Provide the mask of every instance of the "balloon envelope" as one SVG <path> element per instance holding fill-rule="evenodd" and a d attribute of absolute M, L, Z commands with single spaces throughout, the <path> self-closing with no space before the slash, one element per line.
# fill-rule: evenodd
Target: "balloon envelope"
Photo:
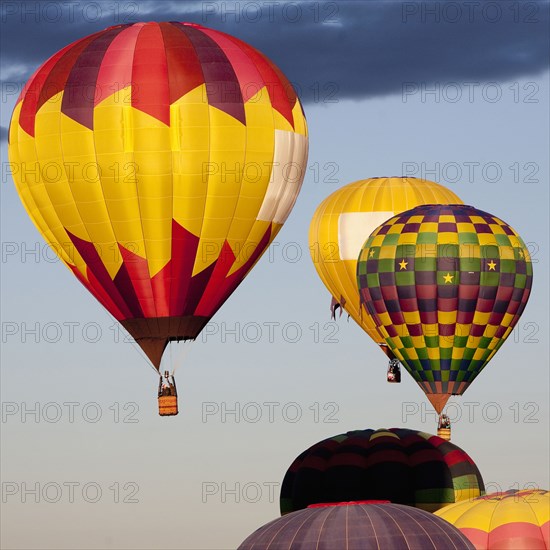
<path fill-rule="evenodd" d="M 380 225 L 363 245 L 357 265 L 357 283 L 365 309 L 371 315 L 392 351 L 424 391 L 437 411 L 441 412 L 450 395 L 462 395 L 502 345 L 518 321 L 527 303 L 532 283 L 532 265 L 527 247 L 517 233 L 506 223 L 493 215 L 467 205 L 425 205 L 403 212 Z"/>
<path fill-rule="evenodd" d="M 474 548 L 465 536 L 447 522 L 428 512 L 418 509 L 391 503 L 355 503 L 351 502 L 303 509 L 281 517 L 261 527 L 253 533 L 239 546 L 239 550 L 266 550 L 270 549 L 303 550 L 307 549 L 328 550 L 346 549 L 351 550 L 470 550 Z"/>
<path fill-rule="evenodd" d="M 380 177 L 361 180 L 349 184 L 335 191 L 318 206 L 311 221 L 309 232 L 309 248 L 316 271 L 336 302 L 351 316 L 376 343 L 382 343 L 384 339 L 370 316 L 360 312 L 360 303 L 356 280 L 357 259 L 362 246 L 373 230 L 381 223 L 398 213 L 423 204 L 462 204 L 462 200 L 451 191 L 443 186 L 432 181 L 408 177 Z"/>
<path fill-rule="evenodd" d="M 384 500 L 416 507 L 432 512 L 449 504 L 484 494 L 484 483 L 478 468 L 468 454 L 457 446 L 436 436 L 409 429 L 393 428 L 374 430 L 370 429 L 354 431 L 332 437 L 315 444 L 297 457 L 286 472 L 281 489 L 280 506 L 282 514 L 305 508 L 310 504 L 356 500 Z"/>
<path fill-rule="evenodd" d="M 513 490 L 502 493 L 494 493 L 467 501 L 458 503 L 438 511 L 437 515 L 450 522 L 462 532 L 474 545 L 477 550 L 550 550 L 550 492 L 545 490 L 534 490 Z"/>
<path fill-rule="evenodd" d="M 299 100 L 281 71 L 253 47 L 227 34 L 190 23 L 166 22 L 139 23 L 114 26 L 72 43 L 45 62 L 28 81 L 14 109 L 9 134 L 9 155 L 18 191 L 26 210 L 42 235 L 81 282 L 133 336 L 157 368 L 168 341 L 194 339 L 226 299 L 232 293 L 273 240 L 292 209 L 304 176 L 308 143 L 306 122 Z"/>

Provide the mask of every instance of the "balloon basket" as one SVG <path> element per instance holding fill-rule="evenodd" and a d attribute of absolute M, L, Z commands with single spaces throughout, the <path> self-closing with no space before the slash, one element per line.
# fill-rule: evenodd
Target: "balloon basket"
<path fill-rule="evenodd" d="M 158 398 L 159 416 L 174 416 L 178 414 L 178 407 L 177 396 L 159 396 Z"/>
<path fill-rule="evenodd" d="M 441 438 L 447 441 L 451 441 L 451 429 L 449 428 L 438 428 L 437 435 Z"/>

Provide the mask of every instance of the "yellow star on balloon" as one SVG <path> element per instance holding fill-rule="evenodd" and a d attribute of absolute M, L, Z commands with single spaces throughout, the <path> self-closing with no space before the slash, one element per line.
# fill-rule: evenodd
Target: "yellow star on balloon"
<path fill-rule="evenodd" d="M 496 265 L 496 264 L 492 259 L 491 262 L 488 263 L 489 270 L 491 270 L 495 271 Z"/>
<path fill-rule="evenodd" d="M 399 264 L 400 268 L 400 270 L 406 270 L 407 268 L 408 262 L 406 262 L 403 258 L 402 260 Z"/>
<path fill-rule="evenodd" d="M 372 258 L 374 256 L 375 252 L 374 248 L 373 250 L 372 248 L 369 253 L 369 257 Z"/>
<path fill-rule="evenodd" d="M 522 258 L 524 258 L 524 254 L 522 250 L 520 248 L 519 251 L 519 256 Z"/>
<path fill-rule="evenodd" d="M 449 273 L 448 273 L 442 278 L 444 278 L 445 284 L 452 283 L 454 276 Z"/>

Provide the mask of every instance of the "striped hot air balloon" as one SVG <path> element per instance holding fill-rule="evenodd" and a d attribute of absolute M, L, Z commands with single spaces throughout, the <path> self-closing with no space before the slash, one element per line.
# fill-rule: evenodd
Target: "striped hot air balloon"
<path fill-rule="evenodd" d="M 362 303 L 393 352 L 423 390 L 439 414 L 451 395 L 462 395 L 500 348 L 518 321 L 527 303 L 532 283 L 532 265 L 526 245 L 512 227 L 493 215 L 467 205 L 423 205 L 404 212 L 381 224 L 364 244 L 357 264 L 357 281 Z"/>
<path fill-rule="evenodd" d="M 299 510 L 274 520 L 256 530 L 239 546 L 237 550 L 310 550 L 341 550 L 473 550 L 473 546 L 463 534 L 449 523 L 430 513 L 416 508 L 385 502 L 368 501 L 366 502 L 349 502 L 318 505 Z"/>
<path fill-rule="evenodd" d="M 528 490 L 512 490 L 502 493 L 493 493 L 467 501 L 458 503 L 438 511 L 437 515 L 454 525 L 470 540 L 477 550 L 550 550 L 550 492 L 545 490 L 530 489 Z"/>
<path fill-rule="evenodd" d="M 478 468 L 468 454 L 458 447 L 434 435 L 403 428 L 373 430 L 369 429 L 354 431 L 332 437 L 317 443 L 299 455 L 290 466 L 284 478 L 281 489 L 280 506 L 282 514 L 305 508 L 310 504 L 356 500 L 384 500 L 416 507 L 429 511 L 434 511 L 450 504 L 484 494 L 484 483 Z"/>
<path fill-rule="evenodd" d="M 17 189 L 27 212 L 47 242 L 81 282 L 139 343 L 157 370 L 168 341 L 195 339 L 207 322 L 241 282 L 278 233 L 294 205 L 303 180 L 308 144 L 306 121 L 298 97 L 281 71 L 253 47 L 227 34 L 190 23 L 166 22 L 137 23 L 112 27 L 72 43 L 48 59 L 29 80 L 15 106 L 9 132 L 9 154 Z"/>

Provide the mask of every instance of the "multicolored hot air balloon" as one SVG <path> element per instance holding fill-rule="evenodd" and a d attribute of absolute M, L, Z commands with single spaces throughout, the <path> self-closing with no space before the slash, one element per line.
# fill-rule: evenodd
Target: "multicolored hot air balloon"
<path fill-rule="evenodd" d="M 441 413 L 450 395 L 462 395 L 502 345 L 514 327 L 526 306 L 532 283 L 532 265 L 527 248 L 517 233 L 506 223 L 495 216 L 466 205 L 424 205 L 404 212 L 383 223 L 374 231 L 361 250 L 357 267 L 357 282 L 364 308 L 371 315 L 390 348 L 424 391 L 437 412 Z"/>
<path fill-rule="evenodd" d="M 333 297 L 332 307 L 333 317 L 338 306 L 347 312 L 377 345 L 384 343 L 384 337 L 369 314 L 361 311 L 356 279 L 357 261 L 361 248 L 374 229 L 381 223 L 401 212 L 422 204 L 463 204 L 453 192 L 441 185 L 431 181 L 409 177 L 380 177 L 356 181 L 341 188 L 325 199 L 317 208 L 311 222 L 309 232 L 309 247 L 313 262 L 319 276 Z M 393 356 L 384 345 L 383 349 L 392 359 Z"/>
<path fill-rule="evenodd" d="M 458 447 L 436 436 L 408 429 L 394 428 L 374 430 L 370 429 L 354 431 L 332 437 L 317 443 L 299 455 L 290 466 L 282 483 L 280 501 L 281 515 L 304 508 L 309 505 L 322 502 L 335 502 L 355 500 L 386 500 L 394 503 L 412 506 L 432 512 L 450 504 L 475 497 L 484 494 L 484 483 L 478 468 L 468 454 Z"/>
<path fill-rule="evenodd" d="M 324 550 L 346 549 L 351 550 L 474 550 L 473 546 L 463 534 L 449 523 L 430 513 L 419 509 L 383 501 L 365 501 L 314 505 L 273 520 L 256 530 L 239 546 L 237 550 L 266 550 L 270 549 L 301 550 L 309 549 Z"/>
<path fill-rule="evenodd" d="M 308 148 L 307 126 L 300 102 L 288 80 L 270 60 L 246 43 L 226 34 L 191 23 L 165 22 L 139 23 L 112 27 L 72 43 L 48 59 L 28 81 L 14 109 L 9 134 L 9 155 L 17 189 L 27 212 L 45 239 L 82 283 L 137 341 L 157 370 L 167 343 L 173 340 L 193 340 L 248 273 L 278 233 L 294 205 L 303 180 Z"/>
<path fill-rule="evenodd" d="M 437 515 L 457 527 L 471 542 L 477 550 L 550 550 L 550 492 L 545 490 L 530 489 L 528 490 L 512 490 L 502 493 L 494 493 L 467 501 L 455 504 L 438 511 Z"/>

